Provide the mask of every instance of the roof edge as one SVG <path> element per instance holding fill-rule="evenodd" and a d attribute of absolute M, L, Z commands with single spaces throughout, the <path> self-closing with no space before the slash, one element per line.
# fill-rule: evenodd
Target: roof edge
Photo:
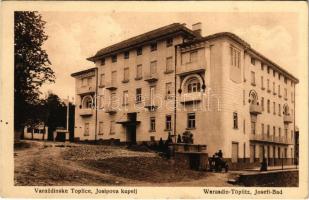
<path fill-rule="evenodd" d="M 72 73 L 71 76 L 73 77 L 86 73 L 93 71 L 94 71 L 98 68 L 97 67 L 93 67 L 91 68 L 90 68 L 76 72 Z"/>

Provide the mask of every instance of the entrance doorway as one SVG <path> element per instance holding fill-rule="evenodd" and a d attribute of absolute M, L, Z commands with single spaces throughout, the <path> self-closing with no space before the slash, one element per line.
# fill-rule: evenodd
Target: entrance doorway
<path fill-rule="evenodd" d="M 136 119 L 137 117 L 137 113 L 128 113 L 127 115 L 128 121 L 127 125 L 126 123 L 126 128 L 127 142 L 131 143 L 132 144 L 136 144 L 136 129 L 137 123 Z"/>

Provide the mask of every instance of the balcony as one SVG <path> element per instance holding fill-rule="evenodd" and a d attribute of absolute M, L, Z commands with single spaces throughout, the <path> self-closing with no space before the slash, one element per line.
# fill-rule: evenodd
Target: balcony
<path fill-rule="evenodd" d="M 202 61 L 197 63 L 196 62 L 192 62 L 183 64 L 177 68 L 177 75 L 182 76 L 188 75 L 189 74 L 201 72 L 205 72 L 206 66 L 206 61 Z"/>
<path fill-rule="evenodd" d="M 91 108 L 83 108 L 79 110 L 80 117 L 81 116 L 86 116 L 84 117 L 88 116 L 92 116 L 93 115 L 93 111 L 95 111 Z"/>
<path fill-rule="evenodd" d="M 250 108 L 248 109 L 250 109 L 250 113 L 255 115 L 263 113 L 262 112 L 262 107 L 258 104 L 250 104 Z"/>
<path fill-rule="evenodd" d="M 107 106 L 105 109 L 105 113 L 111 114 L 111 115 L 116 113 L 117 111 L 117 109 L 112 106 Z"/>
<path fill-rule="evenodd" d="M 284 123 L 292 123 L 293 121 L 293 117 L 290 115 L 284 115 L 283 118 Z"/>
<path fill-rule="evenodd" d="M 78 87 L 76 91 L 76 94 L 80 95 L 82 94 L 95 93 L 95 87 L 93 86 L 81 86 L 83 87 Z"/>
<path fill-rule="evenodd" d="M 116 90 L 117 88 L 116 84 L 112 82 L 111 83 L 107 83 L 105 86 L 106 89 L 111 90 Z"/>
<path fill-rule="evenodd" d="M 158 74 L 157 73 L 154 73 L 146 75 L 144 81 L 150 82 L 149 83 L 158 81 Z"/>
<path fill-rule="evenodd" d="M 264 134 L 265 135 L 261 134 L 252 134 L 250 135 L 250 139 L 251 141 L 264 142 L 272 143 L 283 144 L 292 144 L 292 142 L 290 138 L 285 137 L 281 137 L 270 135 L 269 136 Z"/>
<path fill-rule="evenodd" d="M 187 103 L 198 102 L 202 101 L 203 95 L 203 93 L 199 92 L 193 92 L 191 93 L 186 93 L 181 95 L 180 100 L 181 103 Z"/>
<path fill-rule="evenodd" d="M 154 100 L 146 100 L 144 105 L 146 105 L 144 107 L 152 111 L 155 111 L 153 110 L 157 109 L 158 105 L 157 102 L 156 104 Z"/>

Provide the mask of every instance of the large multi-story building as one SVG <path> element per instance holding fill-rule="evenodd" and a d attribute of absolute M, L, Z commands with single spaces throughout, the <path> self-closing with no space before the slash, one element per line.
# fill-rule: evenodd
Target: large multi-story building
<path fill-rule="evenodd" d="M 193 143 L 198 144 L 207 144 L 207 152 L 211 155 L 221 149 L 225 157 L 231 164 L 235 163 L 239 166 L 258 164 L 263 158 L 267 158 L 270 165 L 285 163 L 292 163 L 294 155 L 293 143 L 295 124 L 295 89 L 298 79 L 255 50 L 246 42 L 234 34 L 226 32 L 211 35 L 203 37 L 201 33 L 201 23 L 194 24 L 191 30 L 183 24 L 174 23 L 129 39 L 100 50 L 87 60 L 94 62 L 95 67 L 72 74 L 76 79 L 76 89 L 75 136 L 82 140 L 118 140 L 122 142 L 141 142 L 161 139 L 166 140 L 170 134 L 174 138 L 185 131 L 190 131 L 193 135 Z"/>

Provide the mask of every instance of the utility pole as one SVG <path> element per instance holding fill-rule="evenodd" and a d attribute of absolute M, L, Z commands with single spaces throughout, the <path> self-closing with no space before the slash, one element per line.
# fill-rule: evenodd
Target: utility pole
<path fill-rule="evenodd" d="M 68 133 L 69 129 L 69 97 L 68 95 L 67 104 L 67 110 L 66 123 L 66 130 Z"/>

